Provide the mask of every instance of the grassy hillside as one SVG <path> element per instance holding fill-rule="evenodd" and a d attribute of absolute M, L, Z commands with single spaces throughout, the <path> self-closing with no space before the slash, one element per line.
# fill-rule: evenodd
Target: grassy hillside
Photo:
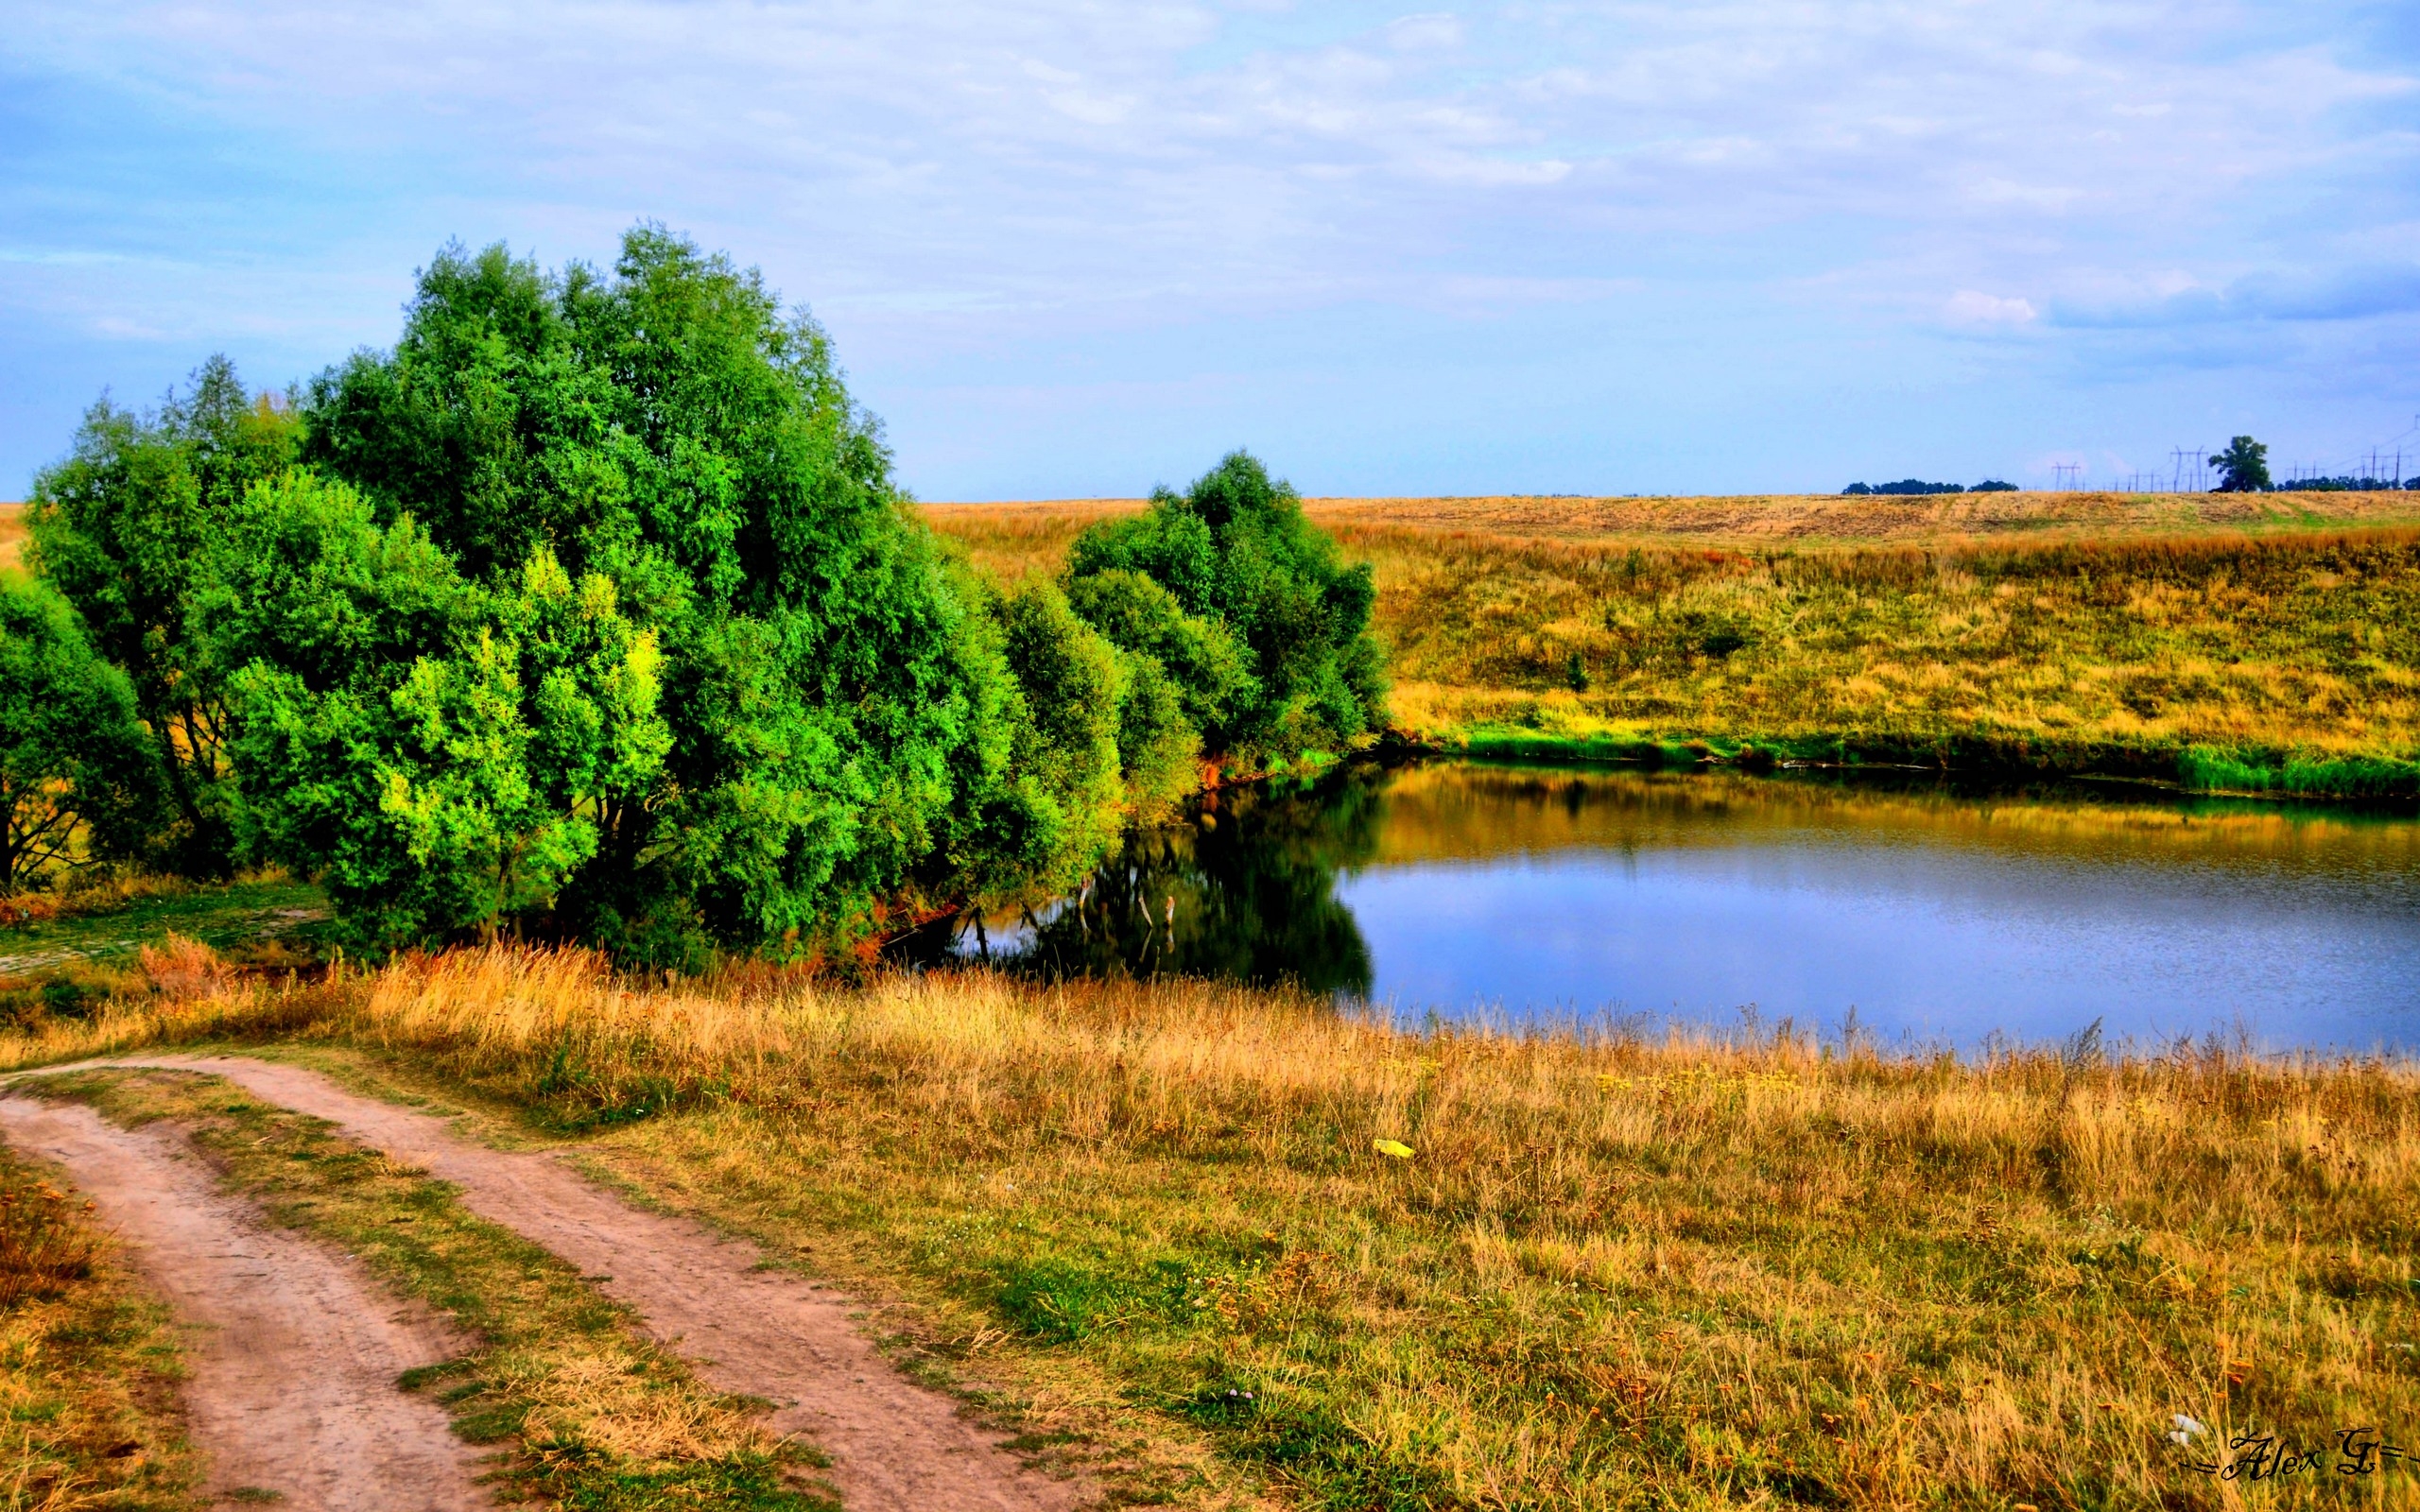
<path fill-rule="evenodd" d="M 2020 493 L 1901 499 L 1311 500 L 1309 513 L 1378 569 L 1377 624 L 1391 644 L 1397 727 L 1426 741 L 1505 753 L 1650 754 L 1696 743 L 1716 752 L 2039 765 L 2182 777 L 2204 787 L 2410 793 L 2420 772 L 2420 494 L 2051 495 Z M 1083 524 L 1128 505 L 1103 501 L 1071 505 L 930 507 L 928 517 L 996 571 L 1052 571 Z"/>
<path fill-rule="evenodd" d="M 25 521 L 25 506 L 21 503 L 0 503 L 0 574 L 20 569 L 27 533 Z"/>
<path fill-rule="evenodd" d="M 1159 1444 L 1177 1465 L 1195 1445 L 1301 1507 L 2238 1506 L 2238 1488 L 2194 1469 L 2248 1430 L 2333 1456 L 2337 1430 L 2420 1417 L 2420 1135 L 2409 1066 L 2255 1060 L 2209 1045 L 2144 1059 L 2105 1058 L 2088 1042 L 1964 1065 L 1783 1040 L 1609 1041 L 1403 1030 L 1340 1017 L 1322 1004 L 1196 983 L 1044 988 L 984 975 L 899 977 L 851 991 L 758 972 L 668 988 L 609 977 L 590 956 L 491 951 L 409 960 L 314 988 L 213 988 L 124 1003 L 95 1022 L 0 1040 L 6 1061 L 181 1037 L 301 1038 L 393 1085 L 493 1101 L 675 1205 L 702 1211 L 876 1299 L 933 1371 L 980 1376 L 1028 1405 L 1038 1432 Z M 2278 1503 L 2403 1504 L 2411 1485 L 2309 1474 Z M 1219 1477 L 1129 1487 L 1132 1499 L 1200 1505 L 1221 1497 Z M 2209 1430 L 2170 1443 L 2180 1412 Z"/>

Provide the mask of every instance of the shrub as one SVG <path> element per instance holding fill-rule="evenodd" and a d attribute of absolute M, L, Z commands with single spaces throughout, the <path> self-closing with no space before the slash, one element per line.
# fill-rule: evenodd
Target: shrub
<path fill-rule="evenodd" d="M 707 946 L 802 948 L 859 934 L 892 899 L 933 890 L 988 891 L 1067 868 L 1115 818 L 1116 659 L 1059 606 L 1011 601 L 999 618 L 907 509 L 875 423 L 848 396 L 821 329 L 784 311 L 758 276 L 651 226 L 631 232 L 610 271 L 576 264 L 551 275 L 504 250 L 446 249 L 425 271 L 394 350 L 359 355 L 311 384 L 302 410 L 305 462 L 357 492 L 368 515 L 348 521 L 350 576 L 320 575 L 321 610 L 296 612 L 334 633 L 361 617 L 379 667 L 312 672 L 265 633 L 245 647 L 247 792 L 275 793 L 281 854 L 339 877 L 338 903 L 382 939 L 519 924 L 601 940 L 634 958 L 691 964 Z"/>
<path fill-rule="evenodd" d="M 1001 716 L 1011 733 L 1010 759 L 987 784 L 973 793 L 978 822 L 970 827 L 971 843 L 959 859 L 958 890 L 994 899 L 1065 889 L 1104 858 L 1115 841 L 1121 814 L 1119 730 L 1127 680 L 1114 647 L 1072 612 L 1058 587 L 1035 579 L 996 605 L 1001 652 L 1015 687 Z"/>
<path fill-rule="evenodd" d="M 1245 452 L 1229 455 L 1182 495 L 1162 488 L 1145 516 L 1094 524 L 1070 548 L 1070 595 L 1122 649 L 1153 655 L 1175 682 L 1207 748 L 1243 760 L 1291 759 L 1308 749 L 1366 745 L 1384 717 L 1382 656 L 1368 628 L 1375 589 L 1368 565 L 1345 565 L 1333 540 L 1304 518 L 1298 495 Z M 1133 575 L 1160 586 L 1173 601 L 1174 618 L 1125 578 L 1087 581 L 1110 574 Z M 1243 653 L 1232 659 L 1220 637 Z"/>
<path fill-rule="evenodd" d="M 650 794 L 670 740 L 660 712 L 659 656 L 652 634 L 629 622 L 613 580 L 593 572 L 576 582 L 541 545 L 512 577 L 491 585 L 472 584 L 407 514 L 382 527 L 358 491 L 299 472 L 253 492 L 220 551 L 213 584 L 203 594 L 212 662 L 221 671 L 234 717 L 233 747 L 260 851 L 322 877 L 354 943 L 377 949 L 433 936 L 494 933 L 502 922 L 549 903 L 574 870 L 598 854 L 600 826 Z"/>

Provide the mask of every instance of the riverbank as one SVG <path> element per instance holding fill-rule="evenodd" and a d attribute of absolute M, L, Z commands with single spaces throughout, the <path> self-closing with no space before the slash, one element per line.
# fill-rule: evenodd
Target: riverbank
<path fill-rule="evenodd" d="M 2151 777 L 2205 790 L 2410 799 L 2420 783 L 2420 495 L 2005 495 L 1919 500 L 1317 500 L 1305 510 L 1377 570 L 1376 626 L 1389 642 L 1396 738 L 1414 747 L 1532 759 L 1838 761 Z M 1054 569 L 1081 525 L 1129 506 L 1097 501 L 1067 505 L 930 507 L 927 517 L 1004 578 Z"/>
<path fill-rule="evenodd" d="M 2420 1077 L 2401 1063 L 2250 1059 L 2217 1045 L 2149 1059 L 2107 1058 L 2089 1041 L 1963 1063 L 1782 1038 L 1622 1040 L 1392 1028 L 1287 995 L 1189 983 L 1037 987 L 980 973 L 888 977 L 851 990 L 756 970 L 672 988 L 608 976 L 590 957 L 491 951 L 416 960 L 312 987 L 251 986 L 195 971 L 181 991 L 118 1003 L 94 1022 L 0 1041 L 9 1063 L 177 1040 L 288 1044 L 384 1086 L 490 1108 L 665 1200 L 753 1236 L 872 1301 L 932 1372 L 990 1382 L 1043 1433 L 1159 1446 L 1171 1480 L 1141 1490 L 1186 1505 L 1249 1495 L 1319 1507 L 1714 1505 L 1771 1497 L 1826 1504 L 2221 1504 L 2210 1434 L 2171 1445 L 2174 1416 L 2318 1450 L 2342 1426 L 2411 1421 L 2420 1403 Z"/>

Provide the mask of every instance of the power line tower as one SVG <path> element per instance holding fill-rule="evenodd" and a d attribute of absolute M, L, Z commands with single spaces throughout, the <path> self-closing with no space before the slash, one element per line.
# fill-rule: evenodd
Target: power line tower
<path fill-rule="evenodd" d="M 2174 469 L 2170 491 L 2183 491 L 2189 459 L 2196 455 L 2182 447 L 2177 447 L 2172 450 Z"/>
<path fill-rule="evenodd" d="M 2055 487 L 2064 491 L 2072 491 L 2076 487 L 2081 469 L 2079 464 L 2059 463 L 2053 465 Z"/>

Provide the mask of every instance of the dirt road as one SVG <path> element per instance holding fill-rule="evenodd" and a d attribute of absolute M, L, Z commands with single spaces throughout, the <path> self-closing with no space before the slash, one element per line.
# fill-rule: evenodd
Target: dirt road
<path fill-rule="evenodd" d="M 167 1300 L 184 1333 L 190 1374 L 182 1392 L 195 1442 L 207 1452 L 208 1490 L 278 1492 L 278 1505 L 302 1512 L 466 1512 L 493 1504 L 475 1483 L 476 1452 L 453 1435 L 441 1407 L 398 1389 L 399 1373 L 459 1355 L 465 1347 L 427 1312 L 400 1302 L 337 1250 L 266 1222 L 250 1205 L 222 1192 L 200 1157 L 165 1126 L 123 1130 L 83 1106 L 0 1095 L 0 1132 L 18 1152 L 57 1162 L 124 1243 L 135 1266 Z"/>
<path fill-rule="evenodd" d="M 952 1399 L 910 1383 L 851 1323 L 847 1298 L 790 1273 L 761 1270 L 757 1246 L 722 1238 L 689 1220 L 635 1210 L 551 1154 L 499 1151 L 458 1137 L 445 1119 L 352 1093 L 316 1072 L 241 1057 L 165 1057 L 113 1059 L 107 1064 L 191 1070 L 220 1075 L 267 1102 L 328 1120 L 347 1137 L 457 1185 L 461 1202 L 477 1215 L 520 1233 L 600 1281 L 600 1290 L 636 1309 L 654 1335 L 689 1360 L 711 1385 L 772 1400 L 776 1432 L 804 1434 L 834 1459 L 830 1476 L 851 1512 L 1064 1512 L 1092 1503 L 1090 1489 L 1030 1471 L 959 1412 Z"/>

